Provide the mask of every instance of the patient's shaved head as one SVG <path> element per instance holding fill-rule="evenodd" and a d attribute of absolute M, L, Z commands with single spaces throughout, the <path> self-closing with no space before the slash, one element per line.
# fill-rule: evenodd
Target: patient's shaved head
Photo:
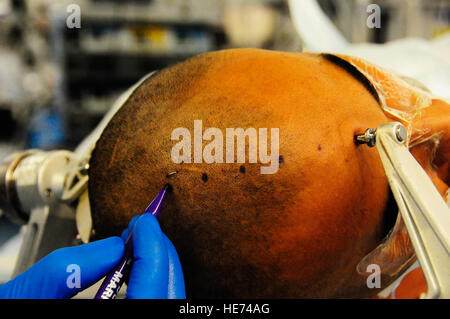
<path fill-rule="evenodd" d="M 196 81 L 207 69 L 210 58 L 202 56 L 163 70 L 147 80 L 132 94 L 110 122 L 97 143 L 92 155 L 89 188 L 96 234 L 102 237 L 113 234 L 119 234 L 128 223 L 130 218 L 143 210 L 152 198 L 154 194 L 163 184 L 165 176 L 169 171 L 161 163 L 163 155 L 165 165 L 170 163 L 170 152 L 171 146 L 170 133 L 173 128 L 167 127 L 162 130 L 168 134 L 165 138 L 158 140 L 154 138 L 155 131 L 160 131 L 160 126 L 167 120 L 170 124 L 169 112 L 182 108 L 183 104 L 194 91 Z M 157 167 L 161 168 L 158 174 L 153 170 Z M 114 210 L 110 211 L 111 206 Z"/>
<path fill-rule="evenodd" d="M 120 234 L 133 216 L 142 212 L 156 194 L 168 180 L 166 174 L 175 171 L 179 173 L 170 179 L 174 192 L 169 194 L 160 218 L 161 227 L 177 248 L 185 275 L 187 295 L 193 297 L 317 297 L 361 296 L 365 294 L 365 279 L 354 271 L 358 262 L 379 244 L 386 233 L 386 221 L 395 211 L 386 210 L 389 195 L 388 186 L 381 163 L 375 148 L 356 146 L 353 141 L 354 135 L 388 121 L 372 91 L 343 67 L 321 55 L 284 53 L 259 50 L 228 50 L 201 55 L 161 71 L 137 88 L 107 126 L 93 152 L 90 165 L 89 195 L 96 234 L 100 237 Z M 220 128 L 224 134 L 227 128 L 279 128 L 280 167 L 277 173 L 264 175 L 260 172 L 261 163 L 249 164 L 248 152 L 245 163 L 225 163 L 221 164 L 189 163 L 175 164 L 171 158 L 171 151 L 176 142 L 171 140 L 171 132 L 178 127 L 188 128 L 193 136 L 194 120 L 203 120 L 203 129 L 211 127 Z"/>

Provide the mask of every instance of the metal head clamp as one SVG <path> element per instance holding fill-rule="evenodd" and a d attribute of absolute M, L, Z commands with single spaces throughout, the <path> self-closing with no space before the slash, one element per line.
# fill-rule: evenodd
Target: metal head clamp
<path fill-rule="evenodd" d="M 359 135 L 354 136 L 354 140 L 357 145 L 362 144 L 366 144 L 370 147 L 372 147 L 376 145 L 376 130 L 371 128 L 369 128 L 364 132 L 366 133 Z M 402 143 L 406 141 L 407 136 L 407 132 L 405 127 L 403 125 L 399 123 L 401 125 L 396 125 L 394 128 L 394 133 L 396 138 L 398 142 Z"/>
<path fill-rule="evenodd" d="M 22 225 L 27 225 L 22 244 L 13 274 L 17 275 L 24 271 L 38 260 L 55 249 L 69 245 L 73 242 L 75 231 L 75 212 L 71 205 L 87 187 L 87 163 L 79 159 L 74 153 L 67 151 L 50 151 L 30 150 L 25 152 L 14 153 L 0 163 L 0 207 L 4 209 L 5 214 L 10 220 Z"/>
<path fill-rule="evenodd" d="M 378 126 L 377 130 L 366 130 L 366 134 L 354 137 L 358 144 L 376 145 L 386 173 L 389 183 L 418 259 L 427 282 L 428 290 L 424 298 L 450 298 L 450 210 L 444 201 L 429 177 L 411 154 L 405 144 L 407 137 L 406 128 L 400 123 L 394 122 Z"/>

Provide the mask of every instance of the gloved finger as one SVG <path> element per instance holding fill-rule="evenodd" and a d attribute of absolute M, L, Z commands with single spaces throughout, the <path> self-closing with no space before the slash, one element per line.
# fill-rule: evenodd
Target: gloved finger
<path fill-rule="evenodd" d="M 172 243 L 167 236 L 164 233 L 163 236 L 168 252 L 169 264 L 168 292 L 167 299 L 182 299 L 186 298 L 185 291 L 184 277 L 180 261 L 177 253 L 175 248 Z"/>
<path fill-rule="evenodd" d="M 142 215 L 136 215 L 138 216 L 134 216 L 130 222 L 127 228 L 122 232 L 121 237 L 124 241 L 126 240 L 133 229 L 136 222 Z"/>
<path fill-rule="evenodd" d="M 134 226 L 133 239 L 133 255 L 134 259 L 127 290 L 127 297 L 133 299 L 158 299 L 167 298 L 167 294 L 169 273 L 169 259 L 167 249 L 162 232 L 156 219 L 152 214 L 144 214 L 136 222 Z"/>
<path fill-rule="evenodd" d="M 124 252 L 124 244 L 122 239 L 118 237 L 112 237 L 102 240 L 96 241 L 91 243 L 73 247 L 58 249 L 42 259 L 22 274 L 0 287 L 0 297 L 5 298 L 38 299 L 70 298 L 99 280 L 104 276 L 118 263 Z"/>

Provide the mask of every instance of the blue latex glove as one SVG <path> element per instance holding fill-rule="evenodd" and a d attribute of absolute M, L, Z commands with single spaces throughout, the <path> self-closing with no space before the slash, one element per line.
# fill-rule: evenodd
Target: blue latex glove
<path fill-rule="evenodd" d="M 0 298 L 42 299 L 70 298 L 99 280 L 107 274 L 120 260 L 124 251 L 124 241 L 117 236 L 78 246 L 58 249 L 42 259 L 25 272 L 0 287 Z M 170 241 L 162 232 L 154 216 L 149 214 L 135 217 L 130 223 L 129 227 L 123 232 L 122 236 L 127 237 L 131 229 L 136 226 L 133 233 L 134 256 L 135 260 L 131 271 L 127 294 L 127 298 L 185 298 L 184 281 L 180 263 L 175 249 Z M 73 285 L 77 282 L 69 279 L 75 273 L 73 265 L 79 266 L 79 285 Z"/>
<path fill-rule="evenodd" d="M 118 237 L 113 237 L 78 246 L 60 249 L 56 250 L 39 261 L 26 271 L 0 287 L 0 298 L 37 299 L 45 299 L 70 298 L 99 280 L 112 268 L 118 263 L 124 251 L 124 243 L 122 239 Z M 76 281 L 69 280 L 71 275 L 77 273 L 73 265 L 79 266 L 79 286 Z"/>
<path fill-rule="evenodd" d="M 127 290 L 127 298 L 134 299 L 180 299 L 185 298 L 185 290 L 183 274 L 180 262 L 176 251 L 172 243 L 161 230 L 156 218 L 151 214 L 137 215 L 131 221 L 129 226 L 122 234 L 122 239 L 125 240 L 133 228 L 133 252 L 134 260 L 129 279 Z"/>

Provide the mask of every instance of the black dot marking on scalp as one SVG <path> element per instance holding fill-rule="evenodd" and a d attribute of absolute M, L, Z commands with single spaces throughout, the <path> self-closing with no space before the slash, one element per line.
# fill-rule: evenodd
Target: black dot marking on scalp
<path fill-rule="evenodd" d="M 207 182 L 208 180 L 208 175 L 205 173 L 203 173 L 201 179 L 202 177 L 203 182 Z"/>
<path fill-rule="evenodd" d="M 246 170 L 245 166 L 241 166 L 240 165 L 239 170 L 241 173 L 245 174 Z"/>
<path fill-rule="evenodd" d="M 173 188 L 171 184 L 167 183 L 164 187 L 164 189 L 165 189 L 167 193 L 171 193 L 173 192 Z"/>
<path fill-rule="evenodd" d="M 279 163 L 284 163 L 284 158 L 281 154 L 279 157 Z"/>
<path fill-rule="evenodd" d="M 318 147 L 318 151 L 321 151 L 322 149 L 321 145 L 319 143 Z"/>

